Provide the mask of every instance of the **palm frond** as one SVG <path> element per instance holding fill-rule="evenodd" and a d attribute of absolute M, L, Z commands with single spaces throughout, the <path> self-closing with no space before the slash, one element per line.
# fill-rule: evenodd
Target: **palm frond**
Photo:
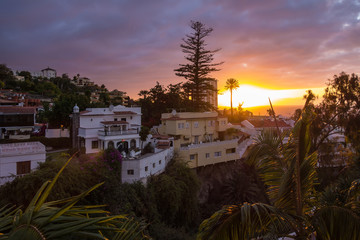
<path fill-rule="evenodd" d="M 255 204 L 245 203 L 241 205 L 237 205 L 225 206 L 214 214 L 200 225 L 197 239 L 200 240 L 204 239 L 209 240 L 248 239 L 263 236 L 271 229 L 282 229 L 286 226 L 289 227 L 291 222 L 295 222 L 289 215 L 274 207 L 266 204 L 258 203 Z M 286 231 L 283 235 L 287 235 Z"/>
<path fill-rule="evenodd" d="M 75 206 L 76 203 L 98 187 L 102 185 L 102 183 L 96 185 L 84 192 L 76 196 L 64 199 L 48 202 L 46 200 L 50 193 L 56 181 L 66 166 L 71 161 L 72 156 L 56 175 L 52 181 L 45 182 L 36 194 L 24 212 L 21 209 L 7 206 L 0 208 L 0 239 L 57 239 L 63 237 L 78 236 L 102 239 L 110 236 L 121 235 L 115 239 L 144 239 L 142 224 L 130 219 L 123 215 L 109 216 L 107 212 L 100 208 L 104 205 L 88 206 Z"/>
<path fill-rule="evenodd" d="M 320 239 L 339 239 L 356 240 L 360 238 L 360 217 L 353 212 L 349 209 L 341 207 L 335 206 L 328 206 L 322 208 L 315 213 L 313 217 L 312 224 L 316 233 L 317 237 Z"/>

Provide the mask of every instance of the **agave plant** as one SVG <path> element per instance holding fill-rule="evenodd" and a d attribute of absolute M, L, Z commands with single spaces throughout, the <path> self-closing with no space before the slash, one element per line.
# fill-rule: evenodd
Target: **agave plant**
<path fill-rule="evenodd" d="M 360 219 L 358 213 L 358 182 L 354 181 L 345 205 L 323 205 L 319 200 L 319 194 L 314 188 L 317 178 L 315 169 L 317 158 L 317 153 L 310 153 L 309 127 L 313 118 L 313 114 L 306 103 L 302 115 L 295 125 L 288 143 L 281 146 L 281 137 L 268 132 L 263 134 L 258 138 L 257 142 L 250 152 L 248 162 L 256 166 L 262 179 L 267 187 L 267 194 L 270 200 L 270 204 L 260 203 L 246 203 L 235 205 L 225 206 L 200 225 L 197 240 L 203 240 L 251 239 L 255 238 L 268 239 L 276 239 L 280 237 L 287 237 L 295 239 L 308 239 L 312 237 L 319 239 L 360 239 Z"/>
<path fill-rule="evenodd" d="M 45 202 L 60 175 L 73 157 L 71 157 L 52 180 L 44 183 L 25 210 L 11 206 L 5 206 L 0 209 L 0 239 L 27 239 L 31 240 L 64 239 L 144 239 L 148 238 L 143 233 L 144 225 L 122 215 L 110 216 L 108 212 L 102 209 L 103 205 L 87 206 L 76 206 L 76 203 L 101 185 L 102 183 L 96 185 L 79 195 L 65 199 L 55 201 Z"/>

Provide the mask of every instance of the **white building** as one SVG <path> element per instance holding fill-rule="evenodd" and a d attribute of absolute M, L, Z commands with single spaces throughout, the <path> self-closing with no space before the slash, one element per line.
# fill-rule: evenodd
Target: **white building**
<path fill-rule="evenodd" d="M 116 106 L 111 106 L 108 108 L 89 108 L 79 113 L 79 122 L 78 137 L 80 137 L 80 146 L 86 148 L 85 153 L 95 153 L 113 146 L 121 152 L 128 153 L 130 149 L 140 148 L 140 138 L 139 134 L 141 126 L 141 107 L 125 107 L 120 105 Z"/>
<path fill-rule="evenodd" d="M 159 149 L 153 153 L 149 153 L 139 157 L 138 159 L 123 159 L 122 164 L 122 182 L 127 182 L 131 183 L 137 181 L 141 181 L 144 183 L 146 183 L 148 177 L 152 175 L 156 175 L 161 173 L 164 171 L 167 164 L 173 157 L 173 146 L 165 149 Z"/>
<path fill-rule="evenodd" d="M 23 143 L 0 144 L 0 185 L 13 180 L 16 176 L 20 176 L 28 173 L 37 167 L 39 162 L 45 162 L 46 156 L 45 146 L 39 142 L 25 142 Z"/>
<path fill-rule="evenodd" d="M 56 70 L 48 67 L 46 68 L 41 70 L 41 76 L 45 77 L 46 78 L 55 78 L 57 73 L 56 74 Z"/>
<path fill-rule="evenodd" d="M 122 165 L 122 182 L 128 182 L 141 181 L 145 183 L 150 175 L 155 175 L 163 172 L 168 162 L 173 157 L 173 147 L 169 145 L 166 147 L 157 148 L 156 145 L 153 152 L 140 157 L 140 147 L 141 145 L 139 133 L 141 128 L 141 107 L 125 107 L 120 105 L 116 106 L 111 106 L 108 108 L 89 108 L 79 113 L 79 109 L 76 105 L 72 114 L 73 122 L 73 134 L 79 137 L 79 140 L 74 139 L 72 144 L 79 142 L 80 147 L 85 147 L 85 153 L 95 153 L 113 147 L 123 154 Z M 76 133 L 75 129 L 78 129 L 78 133 Z"/>

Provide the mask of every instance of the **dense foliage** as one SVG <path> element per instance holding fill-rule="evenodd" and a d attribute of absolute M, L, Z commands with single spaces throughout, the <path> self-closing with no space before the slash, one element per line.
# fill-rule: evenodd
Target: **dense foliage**
<path fill-rule="evenodd" d="M 185 111 L 191 111 L 192 109 L 190 106 L 190 100 L 186 98 L 183 90 L 180 83 L 174 85 L 170 84 L 166 87 L 157 82 L 155 86 L 149 90 L 141 90 L 139 93 L 140 98 L 138 102 L 141 107 L 142 111 L 142 124 L 151 127 L 160 123 L 161 115 L 162 113 L 171 111 L 173 109 Z"/>
<path fill-rule="evenodd" d="M 198 239 L 223 239 L 277 238 L 293 235 L 292 238 L 299 239 L 308 239 L 315 236 L 320 239 L 359 239 L 360 221 L 358 199 L 359 193 L 359 172 L 341 186 L 342 180 L 336 186 L 330 186 L 325 192 L 316 192 L 315 186 L 317 182 L 315 167 L 317 159 L 317 154 L 311 152 L 311 140 L 309 130 L 312 122 L 316 117 L 310 105 L 311 98 L 308 98 L 301 116 L 294 128 L 287 144 L 281 146 L 282 139 L 270 132 L 260 135 L 255 145 L 249 154 L 249 163 L 253 163 L 267 187 L 267 193 L 270 200 L 269 204 L 263 203 L 241 203 L 224 207 L 202 223 L 199 230 Z"/>
<path fill-rule="evenodd" d="M 0 187 L 0 200 L 3 204 L 8 203 L 19 206 L 27 206 L 37 191 L 45 181 L 52 179 L 65 163 L 66 161 L 66 156 L 60 159 L 52 161 L 50 160 L 39 164 L 38 170 L 24 176 L 15 178 L 15 180 Z M 99 182 L 98 177 L 93 174 L 89 174 L 89 172 L 83 169 L 81 165 L 73 161 L 64 170 L 52 190 L 52 194 L 48 197 L 50 201 L 77 195 Z"/>
<path fill-rule="evenodd" d="M 78 195 L 100 182 L 105 182 L 82 200 L 81 204 L 106 205 L 106 209 L 113 214 L 126 214 L 139 220 L 142 219 L 148 223 L 147 231 L 156 239 L 191 239 L 189 232 L 194 234 L 200 221 L 197 196 L 199 185 L 196 175 L 179 159 L 173 160 L 169 163 L 164 173 L 150 178 L 147 185 L 140 182 L 130 183 L 121 183 L 121 169 L 122 157 L 116 149 L 109 149 L 97 156 L 82 155 L 72 162 L 65 168 L 54 186 L 48 199 L 52 201 Z M 51 159 L 40 165 L 38 170 L 22 177 L 18 177 L 12 182 L 0 187 L 0 205 L 11 203 L 18 206 L 27 206 L 37 191 L 46 180 L 53 178 L 66 161 L 66 154 L 60 159 Z"/>
<path fill-rule="evenodd" d="M 350 75 L 343 72 L 338 75 L 334 75 L 333 79 L 329 80 L 322 100 L 318 105 L 312 104 L 310 105 L 316 116 L 310 128 L 310 133 L 312 141 L 312 146 L 311 151 L 317 151 L 324 143 L 328 143 L 332 136 L 338 134 L 344 134 L 346 137 L 346 143 L 350 143 L 353 148 L 360 151 L 360 140 L 359 136 L 360 126 L 360 86 L 359 77 L 355 74 Z M 309 90 L 307 93 L 306 98 L 315 99 L 315 95 Z M 296 110 L 293 117 L 296 121 L 300 116 L 300 110 Z"/>
<path fill-rule="evenodd" d="M 102 184 L 97 184 L 90 188 L 78 194 L 78 195 L 52 201 L 48 201 L 49 196 L 61 174 L 72 158 L 70 158 L 61 168 L 51 181 L 45 181 L 24 210 L 7 205 L 0 207 L 0 239 L 7 239 L 12 240 L 23 239 L 34 240 L 57 239 L 111 239 L 115 240 L 128 239 L 143 239 L 147 238 L 143 233 L 144 226 L 122 215 L 110 216 L 109 212 L 105 211 L 98 205 L 76 206 L 77 203 L 91 192 Z"/>

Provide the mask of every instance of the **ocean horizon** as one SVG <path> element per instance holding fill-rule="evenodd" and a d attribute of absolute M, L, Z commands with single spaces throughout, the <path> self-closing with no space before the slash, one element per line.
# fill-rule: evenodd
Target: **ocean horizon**
<path fill-rule="evenodd" d="M 295 110 L 304 107 L 301 105 L 273 105 L 274 110 L 276 115 L 282 115 L 288 117 L 292 116 L 294 114 Z M 244 110 L 247 110 L 253 113 L 254 116 L 261 116 L 268 115 L 268 114 L 267 110 L 271 108 L 270 107 L 269 105 L 265 106 L 260 106 L 244 108 Z"/>

